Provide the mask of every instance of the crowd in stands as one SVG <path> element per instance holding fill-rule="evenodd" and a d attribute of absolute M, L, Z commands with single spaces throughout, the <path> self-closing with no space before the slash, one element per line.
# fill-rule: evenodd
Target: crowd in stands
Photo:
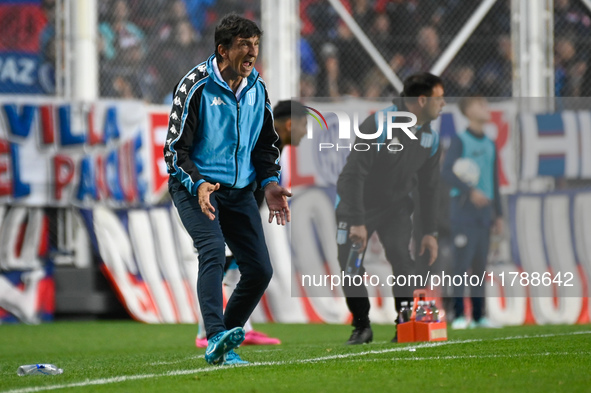
<path fill-rule="evenodd" d="M 225 13 L 233 11 L 255 20 L 260 13 L 260 1 L 248 0 L 153 0 L 149 1 L 135 0 L 104 0 L 99 2 L 100 74 L 101 97 L 136 98 L 155 103 L 168 103 L 175 85 L 186 72 L 212 54 L 214 50 L 213 35 L 216 23 Z"/>
<path fill-rule="evenodd" d="M 555 96 L 560 97 L 568 97 L 591 96 L 591 14 L 581 1 L 575 0 L 554 0 L 555 9 L 554 16 L 555 43 L 554 47 L 555 55 Z"/>
<path fill-rule="evenodd" d="M 430 69 L 448 45 L 480 4 L 476 1 L 472 2 L 457 0 L 340 0 L 399 78 L 403 79 L 413 73 Z M 301 96 L 325 97 L 358 96 L 365 97 L 388 97 L 396 93 L 327 0 L 300 0 L 300 12 L 302 22 L 300 48 L 301 56 Z M 446 95 L 458 97 L 477 94 L 493 97 L 512 96 L 511 0 L 498 0 L 442 75 L 446 83 Z M 580 0 L 555 0 L 555 66 L 556 96 L 591 96 L 591 69 L 588 65 L 591 53 L 591 13 Z"/>
<path fill-rule="evenodd" d="M 103 97 L 138 98 L 157 103 L 168 102 L 173 87 L 186 71 L 213 52 L 213 29 L 222 14 L 233 11 L 260 22 L 260 0 L 107 0 L 99 2 L 101 93 Z M 340 0 L 399 78 L 403 79 L 413 73 L 431 68 L 481 2 L 456 0 Z M 340 18 L 328 0 L 300 0 L 301 37 L 299 43 L 301 66 L 300 96 L 305 97 L 390 97 L 396 92 L 346 24 Z M 446 95 L 458 97 L 479 93 L 488 96 L 504 97 L 512 95 L 511 0 L 498 0 L 442 75 L 446 83 Z M 591 69 L 588 65 L 591 52 L 591 12 L 578 0 L 555 0 L 555 72 L 556 96 L 591 96 Z"/>
<path fill-rule="evenodd" d="M 477 7 L 479 3 L 454 0 L 346 0 L 342 2 L 396 74 L 401 79 L 419 71 L 429 70 Z M 301 0 L 300 13 L 302 18 L 301 47 L 310 47 L 312 54 L 302 57 L 302 73 L 306 75 L 302 80 L 302 95 L 333 97 L 345 95 L 368 97 L 390 97 L 394 92 L 385 78 L 345 24 L 340 19 L 327 0 Z M 488 95 L 511 96 L 511 73 L 510 16 L 509 1 L 501 0 L 494 7 L 443 75 L 446 82 L 446 95 L 460 96 L 479 91 Z M 317 86 L 316 92 L 307 87 L 313 84 Z M 498 50 L 490 50 L 496 46 Z"/>

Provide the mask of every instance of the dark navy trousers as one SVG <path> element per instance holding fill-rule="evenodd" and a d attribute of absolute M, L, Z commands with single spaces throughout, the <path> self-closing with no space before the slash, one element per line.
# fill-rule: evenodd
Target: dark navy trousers
<path fill-rule="evenodd" d="M 408 276 L 415 273 L 415 264 L 410 255 L 409 246 L 413 228 L 411 218 L 413 207 L 411 199 L 405 199 L 394 204 L 390 210 L 381 209 L 373 214 L 366 214 L 365 226 L 368 233 L 368 242 L 374 232 L 378 233 L 379 239 L 385 251 L 386 258 L 392 267 L 394 274 Z M 354 286 L 342 285 L 348 307 L 353 316 L 352 325 L 358 328 L 370 327 L 369 315 L 370 305 L 367 288 L 363 286 Z M 337 236 L 338 258 L 341 269 L 345 271 L 352 244 L 349 235 L 350 226 L 346 218 L 337 214 L 337 229 L 347 232 Z M 415 287 L 413 284 L 404 286 L 393 286 L 392 289 L 395 300 L 396 311 L 400 310 L 402 301 L 411 301 Z M 366 268 L 362 265 L 358 275 L 363 276 Z"/>
<path fill-rule="evenodd" d="M 452 221 L 451 225 L 454 247 L 454 261 L 453 274 L 462 276 L 466 271 L 481 278 L 486 269 L 490 240 L 492 207 L 488 206 L 482 209 L 477 209 L 470 202 L 454 196 L 451 201 L 451 213 Z M 472 318 L 476 321 L 484 316 L 484 308 L 485 286 L 470 286 L 469 287 L 472 308 Z M 454 307 L 455 317 L 464 316 L 464 294 L 467 286 L 453 286 Z"/>
<path fill-rule="evenodd" d="M 210 202 L 215 208 L 215 220 L 211 221 L 201 210 L 197 196 L 192 196 L 189 192 L 176 178 L 170 177 L 168 187 L 174 203 L 184 226 L 191 237 L 199 255 L 199 268 L 197 286 L 197 293 L 208 339 L 222 331 L 244 326 L 265 291 L 272 276 L 272 268 L 266 245 L 258 206 L 253 195 L 254 185 L 241 189 L 221 188 L 211 194 Z M 234 255 L 241 274 L 241 278 L 228 302 L 224 314 L 223 307 L 223 292 L 222 282 L 226 260 L 225 253 L 225 242 Z"/>

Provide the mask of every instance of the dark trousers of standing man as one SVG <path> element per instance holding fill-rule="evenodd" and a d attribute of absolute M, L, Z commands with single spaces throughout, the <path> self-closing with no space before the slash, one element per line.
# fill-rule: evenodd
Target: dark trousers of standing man
<path fill-rule="evenodd" d="M 462 276 L 467 272 L 480 278 L 484 274 L 486 267 L 488 255 L 490 239 L 490 228 L 483 226 L 461 226 L 452 224 L 452 230 L 454 242 L 454 265 L 453 272 L 454 276 Z M 476 285 L 469 288 L 472 307 L 472 317 L 475 322 L 484 316 L 484 307 L 485 287 Z M 453 287 L 454 305 L 455 318 L 464 317 L 464 295 L 466 287 L 462 285 Z"/>
<path fill-rule="evenodd" d="M 171 177 L 169 181 L 169 190 L 182 222 L 191 237 L 199 255 L 199 267 L 197 289 L 200 306 L 208 339 L 220 332 L 244 325 L 261 298 L 272 276 L 272 268 L 265 242 L 259 210 L 253 194 L 253 185 L 242 189 L 221 188 L 211 194 L 210 202 L 215 209 L 215 220 L 210 220 L 202 211 L 197 197 L 192 195 L 176 178 Z M 235 256 L 241 274 L 241 278 L 227 304 L 225 314 L 223 310 L 223 292 L 222 282 L 226 260 L 225 253 L 225 242 Z"/>
<path fill-rule="evenodd" d="M 453 275 L 462 276 L 468 272 L 479 277 L 483 276 L 487 263 L 490 241 L 490 231 L 492 211 L 492 206 L 478 209 L 460 197 L 454 197 L 451 201 L 451 210 L 452 221 L 451 225 L 454 248 L 454 260 Z M 485 287 L 476 285 L 469 288 L 472 306 L 472 319 L 477 322 L 484 315 L 484 307 Z M 464 315 L 464 296 L 466 287 L 462 285 L 456 286 L 454 285 L 452 289 L 454 300 L 455 319 Z"/>
<path fill-rule="evenodd" d="M 412 233 L 412 224 L 410 216 L 412 212 L 412 202 L 405 200 L 386 210 L 368 212 L 365 225 L 368 233 L 368 242 L 373 233 L 376 232 L 385 251 L 386 258 L 392 266 L 393 274 L 408 276 L 415 273 L 415 265 L 410 255 L 409 246 Z M 370 323 L 369 318 L 370 305 L 367 288 L 363 286 L 354 286 L 342 285 L 345 294 L 348 307 L 353 315 L 353 325 L 357 328 L 369 327 Z M 345 271 L 353 242 L 349 238 L 349 232 L 350 226 L 345 217 L 340 217 L 337 213 L 337 228 L 346 228 L 346 236 L 337 234 L 338 258 L 341 269 Z M 400 310 L 401 302 L 412 300 L 412 292 L 415 286 L 407 285 L 403 287 L 393 286 L 392 289 L 395 297 L 396 311 Z M 362 264 L 359 275 L 365 275 L 365 268 Z M 380 284 L 388 285 L 382 282 Z"/>

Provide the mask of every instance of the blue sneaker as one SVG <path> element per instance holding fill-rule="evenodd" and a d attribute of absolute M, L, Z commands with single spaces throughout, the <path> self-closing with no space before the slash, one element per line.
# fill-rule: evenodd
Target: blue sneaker
<path fill-rule="evenodd" d="M 452 329 L 457 330 L 464 330 L 468 328 L 469 328 L 469 321 L 463 316 L 462 316 L 455 318 L 451 325 Z"/>
<path fill-rule="evenodd" d="M 223 364 L 226 359 L 227 353 L 240 345 L 244 340 L 245 334 L 244 329 L 240 327 L 237 327 L 230 330 L 221 332 L 212 337 L 208 342 L 208 345 L 205 354 L 205 360 L 210 364 Z"/>
<path fill-rule="evenodd" d="M 484 317 L 481 317 L 476 323 L 476 327 L 481 328 L 490 328 L 494 329 L 502 327 L 491 322 L 488 318 Z"/>
<path fill-rule="evenodd" d="M 239 355 L 233 350 L 231 350 L 227 353 L 225 361 L 224 360 L 223 365 L 236 365 L 249 364 L 249 362 L 241 359 Z"/>

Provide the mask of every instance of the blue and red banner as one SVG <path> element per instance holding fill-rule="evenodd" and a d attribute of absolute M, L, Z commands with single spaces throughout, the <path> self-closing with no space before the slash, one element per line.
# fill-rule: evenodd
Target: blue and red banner
<path fill-rule="evenodd" d="M 520 315 L 523 319 L 517 322 L 534 322 L 540 324 L 553 323 L 588 323 L 590 313 L 589 294 L 589 283 L 591 279 L 591 251 L 589 247 L 591 236 L 591 192 L 587 190 L 576 190 L 536 194 L 518 194 L 509 196 L 509 220 L 511 235 L 511 259 L 514 263 L 514 271 L 528 273 L 518 279 L 535 278 L 525 287 L 521 282 L 504 286 L 505 296 L 519 298 L 529 297 L 527 303 L 523 301 L 521 306 L 527 309 L 527 314 L 511 313 L 513 317 Z M 540 280 L 535 279 L 539 274 Z"/>
<path fill-rule="evenodd" d="M 53 262 L 49 257 L 49 242 L 48 219 L 43 209 L 13 206 L 9 207 L 4 205 L 0 207 L 0 264 L 0 324 L 20 321 L 31 324 L 52 320 L 55 309 L 55 287 L 53 275 Z"/>
<path fill-rule="evenodd" d="M 149 188 L 151 151 L 147 127 L 147 113 L 143 103 L 116 101 L 112 102 L 100 101 L 93 104 L 76 103 L 54 100 L 45 100 L 23 104 L 0 100 L 0 202 L 24 204 L 30 206 L 50 206 L 87 205 L 99 202 L 117 206 L 126 206 L 147 202 Z"/>
<path fill-rule="evenodd" d="M 0 2 L 0 93 L 5 94 L 9 93 L 18 94 L 46 94 L 52 88 L 42 81 L 49 78 L 41 77 L 43 66 L 47 61 L 44 55 L 48 45 L 54 45 L 54 41 L 50 39 L 53 34 L 53 27 L 49 24 L 40 0 L 36 1 L 27 0 L 10 0 Z"/>
<path fill-rule="evenodd" d="M 591 132 L 591 111 L 565 111 L 549 114 L 537 114 L 533 113 L 521 114 L 518 119 L 522 138 L 520 159 L 521 164 L 520 178 L 525 179 L 531 179 L 542 176 L 563 177 L 577 179 L 591 179 Z"/>

